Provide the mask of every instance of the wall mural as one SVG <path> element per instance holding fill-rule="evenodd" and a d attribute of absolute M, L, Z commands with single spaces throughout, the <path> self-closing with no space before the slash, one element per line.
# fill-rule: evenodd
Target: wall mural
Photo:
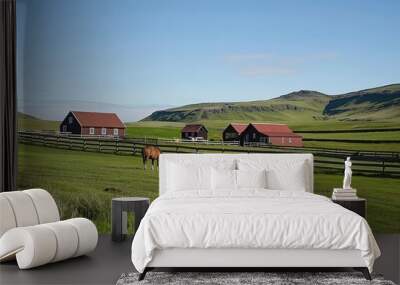
<path fill-rule="evenodd" d="M 63 216 L 86 216 L 95 222 L 100 232 L 110 232 L 110 203 L 112 197 L 141 196 L 153 199 L 158 196 L 158 178 L 157 161 L 159 153 L 174 152 L 204 153 L 213 152 L 290 152 L 313 153 L 315 161 L 315 193 L 331 197 L 334 188 L 343 186 L 344 161 L 351 156 L 352 186 L 357 189 L 357 195 L 368 200 L 367 218 L 374 232 L 400 232 L 400 225 L 394 217 L 400 217 L 400 127 L 400 87 L 397 67 L 400 63 L 400 39 L 392 36 L 396 33 L 395 15 L 389 3 L 384 11 L 374 2 L 363 2 L 363 14 L 355 13 L 358 3 L 318 3 L 306 1 L 301 7 L 291 7 L 291 3 L 263 1 L 137 1 L 120 0 L 117 5 L 111 1 L 45 0 L 33 1 L 17 0 L 18 30 L 18 89 L 19 159 L 18 188 L 46 188 L 55 198 Z"/>

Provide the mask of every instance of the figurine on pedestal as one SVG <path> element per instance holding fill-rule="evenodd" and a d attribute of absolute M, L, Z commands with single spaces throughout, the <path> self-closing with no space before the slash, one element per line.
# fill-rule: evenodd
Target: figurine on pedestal
<path fill-rule="evenodd" d="M 345 167 L 343 183 L 343 190 L 352 189 L 351 185 L 352 173 L 351 166 L 352 168 L 352 163 L 350 159 L 352 158 L 348 157 L 347 158 L 345 162 Z"/>

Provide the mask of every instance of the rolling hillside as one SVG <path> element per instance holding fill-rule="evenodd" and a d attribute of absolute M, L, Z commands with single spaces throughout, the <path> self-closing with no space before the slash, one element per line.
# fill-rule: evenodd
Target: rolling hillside
<path fill-rule="evenodd" d="M 381 87 L 338 95 L 328 95 L 315 91 L 304 90 L 287 94 L 274 99 L 244 102 L 233 102 L 211 103 L 194 104 L 155 112 L 142 120 L 145 121 L 193 122 L 219 122 L 236 121 L 266 121 L 281 122 L 296 126 L 300 123 L 304 125 L 324 124 L 330 122 L 344 122 L 348 121 L 365 122 L 385 122 L 394 123 L 400 114 L 400 84 L 394 84 Z"/>
<path fill-rule="evenodd" d="M 337 116 L 362 119 L 367 120 L 376 120 L 388 118 L 398 118 L 400 114 L 400 83 L 387 86 L 353 92 L 342 95 L 334 96 L 325 107 L 323 113 L 330 116 Z"/>
<path fill-rule="evenodd" d="M 160 121 L 191 122 L 205 120 L 272 120 L 290 120 L 293 116 L 302 114 L 302 117 L 306 117 L 321 116 L 323 109 L 330 100 L 330 96 L 314 91 L 298 91 L 274 99 L 257 101 L 241 102 L 205 103 L 188 105 L 155 112 L 143 120 L 145 121 Z"/>
<path fill-rule="evenodd" d="M 17 117 L 17 122 L 18 130 L 33 130 L 50 131 L 54 131 L 58 130 L 60 122 L 56 121 L 53 121 L 43 120 L 30 115 L 24 113 L 18 112 Z"/>

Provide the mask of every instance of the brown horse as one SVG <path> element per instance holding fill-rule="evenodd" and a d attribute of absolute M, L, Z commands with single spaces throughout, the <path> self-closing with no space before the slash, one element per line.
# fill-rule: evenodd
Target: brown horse
<path fill-rule="evenodd" d="M 146 168 L 146 162 L 149 158 L 150 159 L 152 160 L 152 164 L 151 169 L 154 170 L 154 162 L 156 159 L 157 163 L 157 168 L 159 164 L 160 149 L 158 147 L 151 145 L 146 145 L 142 150 L 142 156 L 144 167 L 145 170 Z"/>

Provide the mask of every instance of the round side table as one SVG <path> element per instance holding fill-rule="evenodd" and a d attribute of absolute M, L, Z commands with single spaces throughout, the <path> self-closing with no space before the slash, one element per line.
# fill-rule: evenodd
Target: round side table
<path fill-rule="evenodd" d="M 119 198 L 112 198 L 112 206 L 112 241 L 122 241 L 126 238 L 127 232 L 127 212 L 131 212 L 134 213 L 135 219 L 135 233 L 138 228 L 140 223 L 146 212 L 150 204 L 150 199 L 142 197 L 121 197 Z"/>

